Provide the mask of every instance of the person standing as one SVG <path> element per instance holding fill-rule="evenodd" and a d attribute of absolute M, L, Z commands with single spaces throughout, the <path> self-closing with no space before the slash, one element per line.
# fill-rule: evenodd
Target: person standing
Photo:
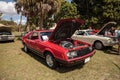
<path fill-rule="evenodd" d="M 115 36 L 116 27 L 114 26 L 113 27 L 112 26 L 110 30 L 111 36 Z"/>
<path fill-rule="evenodd" d="M 120 55 L 120 30 L 115 31 L 117 32 L 117 36 L 118 42 L 118 55 Z"/>
<path fill-rule="evenodd" d="M 115 36 L 118 42 L 118 55 L 120 55 L 120 30 L 117 30 L 116 28 L 115 32 Z"/>
<path fill-rule="evenodd" d="M 118 55 L 120 55 L 120 38 L 117 40 L 119 41 L 118 44 Z"/>

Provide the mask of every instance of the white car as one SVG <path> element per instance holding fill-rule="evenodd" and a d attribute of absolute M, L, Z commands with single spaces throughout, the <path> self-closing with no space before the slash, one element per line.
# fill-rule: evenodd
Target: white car
<path fill-rule="evenodd" d="M 79 30 L 74 33 L 72 37 L 73 39 L 80 40 L 90 43 L 97 49 L 99 50 L 102 49 L 107 46 L 112 46 L 118 43 L 118 42 L 115 36 L 108 36 L 104 35 L 107 33 L 105 32 L 110 30 L 112 26 L 116 25 L 116 23 L 114 22 L 110 22 L 106 24 L 105 24 L 102 29 L 95 34 L 91 33 L 93 32 L 89 30 Z"/>
<path fill-rule="evenodd" d="M 0 25 L 0 42 L 3 41 L 14 41 L 15 37 L 12 33 L 11 31 L 11 27 L 1 24 Z"/>

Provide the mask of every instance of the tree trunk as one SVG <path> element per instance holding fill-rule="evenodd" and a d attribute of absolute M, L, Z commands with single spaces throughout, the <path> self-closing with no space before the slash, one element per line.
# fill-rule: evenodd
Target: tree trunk
<path fill-rule="evenodd" d="M 22 13 L 20 13 L 20 21 L 18 27 L 18 31 L 21 32 L 21 28 L 22 22 Z"/>
<path fill-rule="evenodd" d="M 28 17 L 27 16 L 27 21 L 25 29 L 26 32 L 29 32 L 30 30 L 30 26 Z"/>
<path fill-rule="evenodd" d="M 2 13 L 0 11 L 0 22 L 1 20 Z"/>
<path fill-rule="evenodd" d="M 26 30 L 28 33 L 30 30 L 30 25 L 27 25 Z"/>
<path fill-rule="evenodd" d="M 43 26 L 43 15 L 41 15 L 41 17 L 39 25 L 39 29 L 42 30 Z"/>
<path fill-rule="evenodd" d="M 40 16 L 40 20 L 38 28 L 39 26 L 39 30 L 42 30 L 43 26 L 43 18 L 44 20 L 43 11 L 42 4 L 44 3 L 40 2 L 40 12 L 41 10 Z"/>

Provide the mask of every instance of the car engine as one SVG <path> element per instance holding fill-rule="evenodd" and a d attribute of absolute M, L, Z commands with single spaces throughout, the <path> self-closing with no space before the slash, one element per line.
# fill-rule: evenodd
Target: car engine
<path fill-rule="evenodd" d="M 72 42 L 67 41 L 61 41 L 59 45 L 63 47 L 64 48 L 69 48 L 67 49 L 72 48 L 75 46 L 71 43 Z"/>
<path fill-rule="evenodd" d="M 75 44 L 74 41 L 69 41 L 65 40 L 67 41 L 60 41 L 59 45 L 64 48 L 69 49 L 74 48 L 79 46 L 83 46 L 84 44 L 83 43 L 79 43 Z"/>

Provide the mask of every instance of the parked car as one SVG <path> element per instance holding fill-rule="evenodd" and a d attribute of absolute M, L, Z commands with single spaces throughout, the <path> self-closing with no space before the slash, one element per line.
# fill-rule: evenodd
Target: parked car
<path fill-rule="evenodd" d="M 22 41 L 24 45 L 24 51 L 27 52 L 29 51 L 27 50 L 31 50 L 33 51 L 39 55 L 41 55 L 44 59 L 45 57 L 46 64 L 49 66 L 47 67 L 53 68 L 57 67 L 58 64 L 61 63 L 65 65 L 71 65 L 79 63 L 84 63 L 88 62 L 96 51 L 95 51 L 89 43 L 76 40 L 72 39 L 71 38 L 71 37 L 76 30 L 83 24 L 83 21 L 79 19 L 63 19 L 58 22 L 57 26 L 54 31 L 48 30 L 38 30 L 27 33 L 26 35 L 22 37 Z"/>
<path fill-rule="evenodd" d="M 15 37 L 12 33 L 11 31 L 11 27 L 1 24 L 0 25 L 0 42 L 3 41 L 14 41 Z"/>
<path fill-rule="evenodd" d="M 108 22 L 108 23 L 104 25 L 102 29 L 95 34 L 92 33 L 94 32 L 87 30 L 78 30 L 74 33 L 72 37 L 73 39 L 85 41 L 91 43 L 95 48 L 99 50 L 102 49 L 107 46 L 111 47 L 112 46 L 118 43 L 118 42 L 115 36 L 111 36 L 105 35 L 105 32 L 110 30 L 112 26 L 116 25 L 116 23 L 114 22 Z"/>

